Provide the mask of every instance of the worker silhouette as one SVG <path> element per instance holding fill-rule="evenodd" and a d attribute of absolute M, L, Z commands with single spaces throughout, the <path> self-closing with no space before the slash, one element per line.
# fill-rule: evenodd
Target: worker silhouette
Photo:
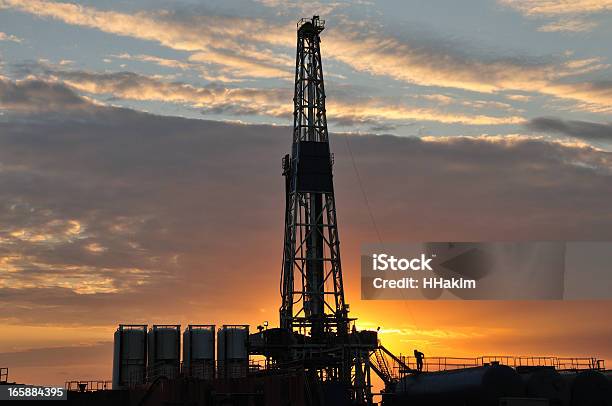
<path fill-rule="evenodd" d="M 416 360 L 417 371 L 420 372 L 422 371 L 423 367 L 423 363 L 424 353 L 421 352 L 416 349 L 414 351 L 414 356 Z"/>

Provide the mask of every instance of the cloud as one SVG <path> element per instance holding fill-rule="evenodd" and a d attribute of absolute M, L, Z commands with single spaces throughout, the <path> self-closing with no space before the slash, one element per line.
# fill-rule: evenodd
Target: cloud
<path fill-rule="evenodd" d="M 92 7 L 41 0 L 22 1 L 18 0 L 0 0 L 0 7 L 10 8 L 42 17 L 53 18 L 70 24 L 93 28 L 109 33 L 153 41 L 174 49 L 189 52 L 189 61 L 206 67 L 207 71 L 203 77 L 216 78 L 226 81 L 249 78 L 278 78 L 291 79 L 294 64 L 293 53 L 295 33 L 293 23 L 278 23 L 264 19 L 191 14 L 168 10 L 128 14 L 112 11 L 103 11 Z M 389 77 L 399 81 L 424 86 L 455 88 L 487 93 L 503 91 L 518 91 L 539 92 L 557 97 L 574 99 L 581 102 L 601 105 L 601 101 L 591 98 L 588 92 L 564 93 L 564 87 L 556 84 L 563 78 L 579 76 L 609 67 L 599 59 L 591 58 L 579 60 L 545 61 L 526 58 L 481 57 L 459 53 L 445 45 L 436 46 L 413 39 L 409 41 L 382 33 L 371 27 L 364 31 L 363 24 L 342 21 L 339 27 L 329 29 L 325 34 L 324 55 L 347 65 L 356 71 Z M 612 100 L 606 98 L 605 102 L 608 106 Z"/>
<path fill-rule="evenodd" d="M 278 306 L 276 266 L 282 239 L 283 187 L 278 160 L 290 149 L 290 127 L 236 124 L 150 115 L 126 109 L 92 104 L 61 85 L 27 81 L 0 87 L 3 100 L 18 100 L 17 106 L 35 106 L 7 113 L 0 122 L 0 252 L 4 272 L 0 281 L 0 313 L 6 323 L 39 324 L 109 325 L 121 320 L 136 322 L 145 320 L 223 322 L 257 322 L 247 309 Z M 374 238 L 354 172 L 355 164 L 384 240 L 496 239 L 501 235 L 508 239 L 609 239 L 612 222 L 608 203 L 612 195 L 612 162 L 609 154 L 579 143 L 555 143 L 527 137 L 456 137 L 424 139 L 376 136 L 332 135 L 331 142 L 335 155 L 335 179 L 349 298 L 357 295 L 359 244 Z M 37 103 L 55 106 L 55 112 L 37 113 Z M 231 300 L 236 291 L 241 292 L 241 301 Z M 86 108 L 73 109 L 76 100 Z M 196 313 L 204 307 L 207 315 Z"/>
<path fill-rule="evenodd" d="M 565 99 L 573 99 L 581 102 L 576 105 L 575 108 L 598 113 L 608 113 L 612 112 L 612 81 L 608 80 L 600 80 L 602 81 L 584 82 L 561 82 L 548 85 L 542 91 L 548 94 Z"/>
<path fill-rule="evenodd" d="M 22 42 L 22 39 L 16 36 L 9 34 L 3 33 L 5 32 L 0 32 L 0 41 L 9 41 L 18 43 Z"/>
<path fill-rule="evenodd" d="M 61 109 L 74 110 L 81 110 L 90 108 L 91 104 L 61 84 L 49 83 L 42 81 L 15 82 L 7 80 L 0 79 L 0 109 L 24 112 L 56 111 Z"/>
<path fill-rule="evenodd" d="M 211 112 L 236 111 L 251 107 L 250 114 L 260 114 L 274 116 L 288 116 L 291 112 L 289 91 L 284 89 L 230 88 L 213 84 L 202 87 L 180 82 L 168 82 L 157 77 L 147 76 L 125 71 L 121 72 L 101 73 L 82 71 L 63 71 L 40 65 L 23 65 L 18 68 L 25 77 L 37 75 L 46 80 L 0 81 L 0 85 L 6 89 L 6 93 L 0 99 L 3 108 L 10 110 L 57 110 L 52 94 L 57 93 L 72 102 L 70 106 L 66 103 L 67 108 L 87 108 L 90 104 L 88 100 L 76 94 L 74 90 L 92 95 L 104 96 L 114 99 L 145 101 L 160 101 L 172 103 L 184 104 Z M 22 101 L 14 100 L 18 86 L 22 88 L 24 94 L 34 88 L 34 94 L 40 100 L 24 98 Z M 36 93 L 37 87 L 41 87 L 43 91 Z"/>
<path fill-rule="evenodd" d="M 521 110 L 516 109 L 510 104 L 502 102 L 489 100 L 482 100 L 466 98 L 459 98 L 443 94 L 418 94 L 413 96 L 415 99 L 423 99 L 436 104 L 437 105 L 442 105 L 446 106 L 451 105 L 456 105 L 468 107 L 478 110 L 486 109 L 487 108 L 515 113 Z M 523 98 L 514 98 L 506 96 L 508 98 L 512 100 L 523 101 L 527 99 Z"/>
<path fill-rule="evenodd" d="M 337 10 L 350 6 L 355 6 L 355 3 L 340 1 L 325 2 L 317 1 L 309 1 L 307 4 L 301 1 L 291 0 L 254 0 L 267 7 L 272 8 L 280 15 L 315 15 L 325 16 Z"/>
<path fill-rule="evenodd" d="M 451 51 L 422 47 L 417 47 L 394 38 L 369 35 L 343 30 L 342 34 L 328 34 L 329 40 L 326 44 L 325 53 L 349 65 L 357 70 L 390 77 L 402 81 L 423 86 L 435 86 L 462 89 L 485 93 L 491 93 L 505 91 L 520 91 L 537 92 L 560 98 L 564 98 L 602 105 L 612 104 L 612 99 L 608 95 L 604 97 L 592 96 L 587 92 L 571 92 L 569 88 L 562 84 L 562 80 L 604 69 L 609 67 L 598 58 L 590 58 L 579 60 L 569 60 L 557 63 L 508 58 L 482 59 L 456 54 Z M 578 86 L 590 86 L 589 82 L 575 80 Z"/>
<path fill-rule="evenodd" d="M 342 33 L 327 34 L 331 38 L 326 44 L 326 53 L 358 70 L 391 77 L 398 80 L 419 85 L 458 88 L 487 93 L 508 89 L 524 89 L 527 83 L 535 84 L 544 82 L 563 74 L 556 65 L 540 63 L 530 64 L 511 59 L 483 60 L 456 55 L 443 50 L 415 47 L 410 44 L 391 37 L 384 37 L 343 30 Z"/>
<path fill-rule="evenodd" d="M 381 103 L 374 100 L 358 103 L 345 103 L 331 102 L 329 105 L 329 113 L 333 120 L 347 124 L 353 123 L 368 122 L 379 120 L 390 121 L 403 121 L 407 120 L 428 121 L 432 121 L 450 124 L 481 125 L 493 125 L 516 124 L 521 123 L 525 120 L 519 116 L 515 116 L 495 117 L 486 115 L 454 113 L 432 108 L 428 108 L 410 107 L 405 105 Z"/>
<path fill-rule="evenodd" d="M 91 7 L 74 4 L 41 0 L 24 1 L 16 0 L 0 0 L 0 8 L 14 9 L 41 17 L 52 18 L 69 24 L 98 29 L 104 32 L 157 42 L 173 49 L 195 53 L 195 60 L 207 64 L 213 64 L 226 74 L 241 77 L 291 77 L 292 59 L 274 55 L 267 47 L 271 44 L 285 44 L 289 27 L 272 26 L 263 20 L 222 16 L 210 16 L 199 15 L 193 16 L 179 15 L 170 11 L 125 13 L 101 10 Z M 258 36 L 253 36 L 252 32 L 258 32 Z"/>
<path fill-rule="evenodd" d="M 6 352 L 0 353 L 0 362 L 3 365 L 9 365 L 13 368 L 28 367 L 48 367 L 59 366 L 68 367 L 76 365 L 80 365 L 93 364 L 101 361 L 103 357 L 112 358 L 112 342 L 105 342 L 92 345 L 70 346 L 61 347 L 39 348 L 16 352 Z M 109 363 L 107 358 L 106 363 Z"/>
<path fill-rule="evenodd" d="M 80 71 L 51 71 L 50 76 L 63 82 L 73 88 L 86 93 L 107 95 L 118 99 L 162 101 L 188 104 L 198 108 L 217 109 L 232 106 L 255 106 L 255 110 L 263 114 L 268 114 L 276 116 L 289 113 L 291 108 L 287 102 L 291 100 L 287 89 L 229 88 L 212 84 L 202 87 L 180 82 L 167 82 L 159 79 L 130 72 L 99 73 Z"/>
<path fill-rule="evenodd" d="M 571 1 L 559 0 L 500 0 L 500 3 L 507 5 L 529 16 L 538 15 L 551 16 L 571 14 L 582 14 L 597 13 L 612 10 L 612 0 L 575 0 Z"/>
<path fill-rule="evenodd" d="M 526 102 L 530 101 L 532 97 L 527 95 L 515 94 L 510 94 L 505 96 L 507 98 L 514 101 L 525 102 Z"/>
<path fill-rule="evenodd" d="M 84 92 L 90 95 L 102 95 L 116 99 L 146 101 L 156 101 L 183 104 L 202 110 L 204 114 L 255 115 L 290 118 L 292 111 L 290 89 L 268 88 L 227 87 L 213 84 L 202 87 L 180 82 L 168 82 L 155 77 L 141 75 L 131 72 L 98 73 L 83 71 L 66 71 L 37 66 L 21 66 L 24 75 L 39 74 L 48 79 L 59 81 L 80 92 Z M 355 95 L 351 92 L 340 92 L 339 97 L 328 99 L 327 110 L 331 121 L 343 125 L 373 124 L 378 125 L 384 120 L 399 123 L 415 120 L 470 125 L 501 125 L 522 123 L 524 119 L 518 115 L 500 116 L 493 116 L 477 113 L 466 113 L 432 107 L 418 107 L 379 98 L 366 98 Z M 478 111 L 485 107 L 508 110 L 510 106 L 506 104 L 480 101 L 464 102 L 456 102 L 461 105 Z"/>
<path fill-rule="evenodd" d="M 130 60 L 142 62 L 148 62 L 156 64 L 163 67 L 174 68 L 182 70 L 193 69 L 194 67 L 192 64 L 186 63 L 175 59 L 163 58 L 151 55 L 141 54 L 136 55 L 132 55 L 128 53 L 124 53 L 116 55 L 111 55 L 112 57 L 120 59 Z"/>
<path fill-rule="evenodd" d="M 582 19 L 565 19 L 548 23 L 538 28 L 538 31 L 545 32 L 583 32 L 590 31 L 597 26 L 597 23 L 591 21 L 587 21 Z"/>
<path fill-rule="evenodd" d="M 539 117 L 529 121 L 526 127 L 533 131 L 557 133 L 586 140 L 591 141 L 612 141 L 612 123 L 603 124 L 584 121 L 568 120 L 564 120 L 556 118 L 551 118 Z"/>
<path fill-rule="evenodd" d="M 595 21 L 585 20 L 582 16 L 612 11 L 612 0 L 575 0 L 571 1 L 557 0 L 499 0 L 499 2 L 520 12 L 524 15 L 529 17 L 544 18 L 556 17 L 561 19 L 551 22 L 542 26 L 537 30 L 545 32 L 558 32 L 562 31 L 571 32 L 583 32 L 590 31 L 598 25 Z"/>

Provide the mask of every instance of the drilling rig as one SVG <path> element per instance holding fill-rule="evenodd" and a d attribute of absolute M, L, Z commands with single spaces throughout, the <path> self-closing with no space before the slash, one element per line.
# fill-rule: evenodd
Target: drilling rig
<path fill-rule="evenodd" d="M 357 331 L 344 296 L 339 240 L 332 172 L 333 156 L 330 151 L 325 104 L 325 92 L 320 45 L 320 34 L 324 29 L 324 21 L 315 16 L 310 19 L 299 20 L 297 27 L 297 45 L 295 79 L 293 135 L 291 153 L 284 156 L 282 166 L 286 188 L 285 224 L 281 284 L 280 328 L 263 332 L 261 352 L 282 368 L 293 365 L 304 371 L 310 404 L 372 404 L 369 356 L 378 347 L 377 333 L 373 331 Z"/>
<path fill-rule="evenodd" d="M 320 33 L 324 28 L 324 22 L 315 17 L 311 20 L 301 20 L 298 24 L 298 36 L 295 81 L 293 139 L 291 154 L 287 154 L 283 159 L 283 172 L 286 182 L 285 235 L 284 241 L 282 279 L 282 305 L 280 311 L 280 327 L 297 330 L 309 335 L 314 342 L 322 342 L 327 335 L 335 333 L 339 337 L 347 336 L 349 320 L 348 311 L 344 298 L 332 174 L 332 156 L 330 152 L 325 105 L 325 94 L 320 49 Z"/>
<path fill-rule="evenodd" d="M 303 19 L 298 22 L 294 98 L 294 116 L 292 150 L 283 159 L 283 172 L 286 188 L 285 228 L 281 279 L 282 303 L 280 310 L 280 327 L 293 333 L 299 344 L 290 355 L 293 361 L 303 362 L 309 380 L 326 391 L 333 388 L 355 403 L 371 403 L 369 353 L 376 345 L 376 334 L 359 334 L 354 328 L 350 331 L 349 305 L 345 302 L 332 171 L 334 157 L 330 152 L 325 103 L 325 92 L 320 45 L 320 34 L 324 29 L 324 21 L 315 16 L 311 19 Z"/>

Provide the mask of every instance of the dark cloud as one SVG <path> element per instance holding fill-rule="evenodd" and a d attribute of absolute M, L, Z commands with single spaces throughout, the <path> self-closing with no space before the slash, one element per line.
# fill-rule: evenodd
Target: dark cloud
<path fill-rule="evenodd" d="M 280 159 L 290 149 L 291 131 L 289 127 L 245 125 L 157 116 L 119 108 L 94 105 L 65 88 L 38 81 L 4 82 L 2 100 L 21 100 L 18 106 L 35 106 L 47 93 L 55 95 L 46 114 L 30 114 L 37 109 L 19 108 L 8 111 L 0 121 L 0 261 L 6 272 L 0 274 L 0 313 L 5 322 L 34 324 L 57 323 L 103 325 L 154 320 L 168 322 L 248 322 L 276 315 L 284 203 Z M 582 146 L 566 145 L 525 138 L 469 138 L 427 139 L 374 136 L 332 135 L 331 142 L 335 157 L 335 176 L 345 271 L 350 301 L 358 288 L 359 245 L 377 239 L 359 185 L 364 188 L 383 240 L 414 240 L 611 239 L 612 161 L 609 153 Z M 80 111 L 63 107 L 76 104 L 85 106 Z"/>
<path fill-rule="evenodd" d="M 49 80 L 60 81 L 69 86 L 89 94 L 104 94 L 117 99 L 154 100 L 200 106 L 212 109 L 229 109 L 233 107 L 251 108 L 256 113 L 264 113 L 274 105 L 284 103 L 292 98 L 287 89 L 269 88 L 232 87 L 214 82 L 199 86 L 184 82 L 163 80 L 158 77 L 148 76 L 129 71 L 109 72 L 95 72 L 76 70 L 66 70 L 59 67 L 37 62 L 17 64 L 13 66 L 13 73 L 19 77 L 31 75 Z"/>
<path fill-rule="evenodd" d="M 374 125 L 370 127 L 370 131 L 376 133 L 383 133 L 392 131 L 397 129 L 398 126 L 381 123 L 380 124 Z"/>
<path fill-rule="evenodd" d="M 555 118 L 540 117 L 530 120 L 526 127 L 533 131 L 557 133 L 591 141 L 612 141 L 612 123 L 603 124 L 584 121 L 566 120 Z"/>
<path fill-rule="evenodd" d="M 200 87 L 184 82 L 163 80 L 158 77 L 153 77 L 127 71 L 113 72 L 95 72 L 61 69 L 60 67 L 38 62 L 26 62 L 10 66 L 15 77 L 34 77 L 47 81 L 60 82 L 52 86 L 58 86 L 65 90 L 69 88 L 87 94 L 105 98 L 110 102 L 120 100 L 161 101 L 199 108 L 205 114 L 224 114 L 237 116 L 250 115 L 267 115 L 286 118 L 291 116 L 287 102 L 292 99 L 287 89 L 232 87 L 213 82 Z M 17 84 L 12 86 L 32 87 L 31 82 Z M 285 104 L 285 109 L 278 108 Z"/>
<path fill-rule="evenodd" d="M 89 105 L 84 99 L 80 97 L 63 85 L 38 81 L 29 81 L 26 83 L 17 83 L 0 79 L 0 107 L 4 109 L 23 111 L 40 111 L 66 109 L 83 108 Z"/>
<path fill-rule="evenodd" d="M 64 347 L 38 348 L 17 352 L 0 353 L 0 364 L 5 365 L 10 365 L 14 368 L 27 367 L 47 367 L 66 366 L 92 364 L 99 362 L 104 359 L 112 359 L 112 342 L 104 342 L 93 345 L 70 346 Z"/>

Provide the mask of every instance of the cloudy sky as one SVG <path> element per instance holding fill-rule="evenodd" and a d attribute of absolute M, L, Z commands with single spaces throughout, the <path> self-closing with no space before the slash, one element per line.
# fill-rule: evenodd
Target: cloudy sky
<path fill-rule="evenodd" d="M 284 195 L 279 158 L 289 150 L 296 19 L 318 13 L 327 21 L 322 43 L 337 199 L 348 300 L 362 327 L 382 326 L 383 340 L 397 353 L 419 348 L 429 355 L 479 355 L 494 353 L 612 357 L 612 302 L 451 302 L 365 302 L 359 300 L 359 248 L 362 243 L 382 241 L 497 240 L 608 240 L 612 238 L 612 74 L 612 2 L 608 0 L 553 0 L 332 2 L 302 4 L 280 0 L 208 2 L 115 1 L 70 3 L 41 0 L 0 0 L 0 366 L 10 366 L 13 380 L 56 384 L 72 378 L 110 378 L 112 332 L 116 323 L 277 323 Z"/>

